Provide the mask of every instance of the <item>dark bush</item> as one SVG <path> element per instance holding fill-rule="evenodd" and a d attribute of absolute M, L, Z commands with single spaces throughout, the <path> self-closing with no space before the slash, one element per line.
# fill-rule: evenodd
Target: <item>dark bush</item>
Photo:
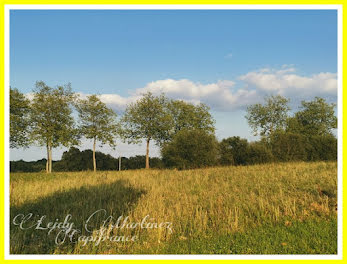
<path fill-rule="evenodd" d="M 248 154 L 247 163 L 251 165 L 251 164 L 255 164 L 271 162 L 274 160 L 273 156 L 269 148 L 262 142 L 251 142 L 249 145 L 249 150 Z"/>
<path fill-rule="evenodd" d="M 249 147 L 248 143 L 246 139 L 242 139 L 239 137 L 230 137 L 222 140 L 219 145 L 220 153 L 220 164 L 223 165 L 246 165 L 247 163 L 248 157 Z"/>
<path fill-rule="evenodd" d="M 307 156 L 307 160 L 310 161 L 314 161 L 321 160 L 325 161 L 332 160 L 337 160 L 337 139 L 332 135 L 327 134 L 329 135 L 318 136 L 320 135 L 314 136 L 310 136 L 308 139 L 308 144 L 306 148 Z"/>
<path fill-rule="evenodd" d="M 218 152 L 218 143 L 214 135 L 207 133 L 202 130 L 197 129 L 195 130 L 182 130 L 177 133 L 170 142 L 163 145 L 161 150 L 162 154 L 162 159 L 166 167 L 172 168 L 173 167 L 180 169 L 189 169 L 205 167 L 212 166 L 217 164 Z"/>
<path fill-rule="evenodd" d="M 307 156 L 306 149 L 308 143 L 307 138 L 303 135 L 287 132 L 277 132 L 270 136 L 270 141 L 272 153 L 276 161 L 286 162 L 287 161 L 299 161 L 297 160 L 305 161 Z"/>

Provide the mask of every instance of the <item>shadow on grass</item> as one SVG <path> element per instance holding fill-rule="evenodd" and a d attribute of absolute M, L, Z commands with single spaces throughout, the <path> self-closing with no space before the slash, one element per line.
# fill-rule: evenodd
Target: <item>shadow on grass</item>
<path fill-rule="evenodd" d="M 107 216 L 113 215 L 114 223 L 118 217 L 122 215 L 125 217 L 129 211 L 134 207 L 141 196 L 146 193 L 142 190 L 137 190 L 130 186 L 128 182 L 120 180 L 113 183 L 94 186 L 87 186 L 76 189 L 54 193 L 37 201 L 27 203 L 21 206 L 10 208 L 10 254 L 53 254 L 58 248 L 59 252 L 72 253 L 76 244 L 70 242 L 68 238 L 63 244 L 57 245 L 55 241 L 57 235 L 60 230 L 57 228 L 49 233 L 49 229 L 45 230 L 37 229 L 39 220 L 45 216 L 40 227 L 47 227 L 48 222 L 63 222 L 68 214 L 72 216 L 66 223 L 73 223 L 73 228 L 81 231 L 80 235 L 92 235 L 85 230 L 84 226 L 88 218 L 97 210 L 104 209 L 106 213 L 101 212 L 94 215 L 88 225 L 88 230 L 98 230 Z M 17 224 L 23 222 L 23 229 Z M 30 216 L 32 213 L 31 217 L 25 220 L 24 216 Z"/>

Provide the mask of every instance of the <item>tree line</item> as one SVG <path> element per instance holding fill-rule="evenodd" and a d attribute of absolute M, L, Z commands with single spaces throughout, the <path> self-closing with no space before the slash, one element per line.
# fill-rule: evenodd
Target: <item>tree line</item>
<path fill-rule="evenodd" d="M 337 140 L 332 130 L 338 127 L 334 109 L 336 105 L 327 103 L 323 98 L 317 97 L 311 101 L 302 101 L 298 111 L 291 113 L 288 99 L 282 96 L 270 96 L 265 98 L 265 103 L 250 105 L 247 109 L 246 118 L 255 135 L 260 135 L 259 141 L 251 142 L 239 137 L 229 137 L 218 142 L 215 136 L 215 121 L 209 111 L 209 107 L 204 104 L 195 105 L 181 100 L 168 99 L 164 94 L 157 96 L 149 92 L 142 95 L 140 99 L 128 105 L 121 117 L 103 103 L 97 95 L 90 95 L 83 99 L 73 92 L 70 84 L 51 88 L 43 82 L 37 82 L 30 101 L 19 90 L 10 88 L 10 146 L 14 148 L 27 147 L 33 144 L 47 147 L 47 159 L 41 161 L 40 166 L 44 163 L 46 172 L 52 172 L 52 149 L 62 145 L 71 149 L 64 153 L 61 160 L 54 162 L 55 170 L 60 171 L 94 169 L 109 170 L 118 169 L 118 160 L 109 155 L 96 151 L 96 143 L 106 144 L 116 148 L 116 139 L 136 144 L 144 140 L 146 144 L 146 155 L 133 157 L 122 160 L 125 169 L 135 169 L 150 166 L 149 149 L 150 142 L 154 142 L 161 149 L 161 158 L 151 159 L 152 167 L 187 169 L 219 165 L 244 165 L 269 162 L 331 160 L 337 160 Z M 92 139 L 92 150 L 79 151 L 76 147 L 80 144 L 82 138 Z M 11 172 L 25 166 L 19 162 L 11 162 Z"/>
<path fill-rule="evenodd" d="M 90 149 L 82 151 L 75 147 L 71 147 L 69 150 L 64 152 L 60 160 L 53 160 L 54 171 L 58 172 L 77 171 L 93 171 L 93 165 L 91 161 L 94 152 Z M 10 172 L 40 172 L 45 170 L 46 162 L 46 158 L 35 161 L 25 161 L 21 160 L 15 161 L 10 161 Z M 105 154 L 97 150 L 95 154 L 96 158 L 96 162 L 100 171 L 119 170 L 119 158 L 114 157 L 109 154 Z M 146 158 L 145 155 L 137 155 L 132 157 L 121 157 L 121 170 L 131 170 L 144 168 Z M 162 160 L 157 157 L 151 157 L 150 160 L 151 168 L 155 168 L 159 169 L 164 168 Z"/>
<path fill-rule="evenodd" d="M 62 146 L 68 147 L 78 146 L 83 138 L 92 139 L 92 157 L 93 171 L 97 170 L 96 157 L 96 143 L 102 145 L 107 144 L 115 149 L 117 138 L 125 142 L 137 144 L 145 139 L 146 144 L 146 153 L 145 166 L 149 169 L 149 146 L 152 141 L 159 146 L 171 140 L 180 129 L 200 129 L 210 133 L 214 133 L 214 120 L 209 112 L 209 108 L 204 104 L 195 105 L 179 100 L 168 99 L 164 94 L 157 96 L 149 92 L 143 94 L 141 98 L 135 102 L 127 105 L 124 113 L 120 119 L 114 111 L 103 103 L 97 95 L 90 95 L 83 99 L 77 94 L 73 92 L 70 84 L 54 87 L 50 87 L 41 81 L 37 81 L 31 97 L 33 98 L 29 99 L 17 89 L 10 88 L 10 148 L 24 148 L 34 144 L 45 147 L 47 151 L 46 168 L 47 173 L 52 173 L 52 149 Z M 78 113 L 75 119 L 73 113 Z"/>

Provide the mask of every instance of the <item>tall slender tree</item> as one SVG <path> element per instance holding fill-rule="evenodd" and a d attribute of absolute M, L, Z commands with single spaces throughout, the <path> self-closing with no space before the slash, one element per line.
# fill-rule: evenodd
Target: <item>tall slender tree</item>
<path fill-rule="evenodd" d="M 123 132 L 123 136 L 127 139 L 129 143 L 138 143 L 141 139 L 145 139 L 146 143 L 146 169 L 149 169 L 149 149 L 150 141 L 154 140 L 159 144 L 168 139 L 169 132 L 173 127 L 173 120 L 167 108 L 168 103 L 168 99 L 163 95 L 156 96 L 149 92 L 145 94 L 137 101 L 128 105 L 122 119 L 122 123 L 124 127 Z"/>
<path fill-rule="evenodd" d="M 48 86 L 42 81 L 36 82 L 36 87 L 33 91 L 33 97 L 31 107 L 30 117 L 31 127 L 32 125 L 31 134 L 32 139 L 40 145 L 46 147 L 47 152 L 46 173 L 52 173 L 52 149 L 62 145 L 67 147 L 78 143 L 77 132 L 74 120 L 72 116 L 72 105 L 75 97 L 70 84 L 53 88 Z"/>
<path fill-rule="evenodd" d="M 114 148 L 116 144 L 115 138 L 119 131 L 118 126 L 116 119 L 117 115 L 113 110 L 107 107 L 105 103 L 100 100 L 97 95 L 91 95 L 84 99 L 79 100 L 76 106 L 79 116 L 79 128 L 81 133 L 85 138 L 93 140 L 93 168 L 96 172 L 96 159 L 95 155 L 96 147 L 96 142 L 98 141 L 102 144 L 108 144 Z"/>
<path fill-rule="evenodd" d="M 30 101 L 18 89 L 14 89 L 10 88 L 10 147 L 13 148 L 27 147 L 29 144 L 29 128 L 30 123 L 29 119 L 30 111 Z"/>

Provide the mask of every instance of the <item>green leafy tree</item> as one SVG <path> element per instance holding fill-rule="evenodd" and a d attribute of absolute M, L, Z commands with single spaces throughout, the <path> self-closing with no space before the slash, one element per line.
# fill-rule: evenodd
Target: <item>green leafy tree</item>
<path fill-rule="evenodd" d="M 66 171 L 78 171 L 93 170 L 93 165 L 90 161 L 93 154 L 93 150 L 87 149 L 82 151 L 72 146 L 69 150 L 64 152 L 60 161 L 55 162 L 55 170 Z M 95 155 L 98 166 L 98 170 L 117 170 L 118 160 L 111 156 L 111 155 L 96 151 Z"/>
<path fill-rule="evenodd" d="M 239 137 L 230 137 L 222 140 L 219 145 L 220 151 L 220 160 L 221 164 L 226 165 L 246 165 L 247 163 L 248 154 L 249 148 L 248 144 L 247 139 L 242 139 Z"/>
<path fill-rule="evenodd" d="M 93 140 L 93 168 L 96 172 L 96 157 L 95 159 L 96 142 L 98 141 L 102 144 L 108 144 L 114 148 L 116 144 L 115 137 L 118 133 L 118 125 L 116 119 L 117 115 L 113 110 L 109 108 L 95 95 L 90 95 L 86 99 L 82 99 L 78 100 L 76 106 L 79 116 L 79 126 L 80 132 L 85 138 Z"/>
<path fill-rule="evenodd" d="M 324 98 L 316 97 L 311 101 L 301 101 L 301 110 L 297 112 L 294 117 L 289 120 L 288 127 L 288 131 L 293 132 L 304 134 L 308 136 L 325 135 L 332 135 L 332 129 L 337 128 L 337 118 L 334 109 L 336 105 L 327 103 Z"/>
<path fill-rule="evenodd" d="M 171 141 L 164 143 L 161 149 L 162 158 L 164 163 L 167 167 L 174 167 L 180 169 L 190 169 L 203 167 L 212 166 L 217 164 L 218 154 L 218 143 L 214 135 L 203 130 L 199 129 L 195 129 L 191 130 L 183 129 L 176 134 Z"/>
<path fill-rule="evenodd" d="M 197 105 L 194 105 L 190 103 L 185 102 L 181 100 L 170 100 L 168 104 L 168 109 L 172 117 L 174 123 L 174 127 L 171 135 L 175 134 L 179 131 L 183 129 L 201 129 L 209 133 L 215 133 L 215 128 L 214 126 L 215 122 L 213 118 L 209 112 L 210 108 L 206 105 L 201 103 Z"/>
<path fill-rule="evenodd" d="M 31 106 L 30 119 L 32 128 L 31 131 L 31 138 L 41 146 L 45 146 L 47 150 L 46 172 L 49 173 L 52 171 L 52 149 L 62 145 L 67 147 L 78 143 L 77 132 L 72 114 L 72 105 L 75 97 L 70 84 L 53 88 L 49 87 L 44 82 L 40 81 L 36 83 L 36 87 L 33 91 L 33 97 Z"/>
<path fill-rule="evenodd" d="M 30 113 L 30 102 L 18 89 L 14 89 L 10 88 L 10 147 L 13 148 L 27 147 L 29 144 L 29 129 L 30 119 L 29 121 Z"/>
<path fill-rule="evenodd" d="M 308 143 L 307 139 L 304 135 L 290 132 L 279 131 L 272 134 L 270 140 L 271 148 L 274 158 L 278 161 L 284 162 L 289 161 L 295 161 L 300 160 L 305 161 L 307 156 L 306 148 Z"/>
<path fill-rule="evenodd" d="M 122 160 L 121 169 L 124 170 L 140 169 L 143 168 L 143 164 L 145 163 L 146 157 L 145 155 L 135 155 L 137 156 L 129 157 L 130 158 L 123 157 Z M 151 168 L 163 168 L 163 165 L 161 159 L 157 157 L 152 157 L 151 156 L 150 161 Z"/>
<path fill-rule="evenodd" d="M 289 100 L 281 96 L 278 95 L 276 96 L 265 97 L 265 104 L 256 104 L 252 105 L 247 108 L 247 113 L 246 118 L 249 124 L 253 130 L 255 135 L 267 136 L 277 130 L 281 130 L 285 129 L 288 117 L 288 113 L 290 109 L 288 105 Z"/>
<path fill-rule="evenodd" d="M 311 161 L 324 160 L 332 160 L 336 161 L 337 159 L 338 150 L 337 145 L 337 139 L 334 135 L 328 134 L 324 135 L 317 135 L 309 136 L 308 139 L 308 144 L 306 148 L 307 156 L 307 160 Z"/>
<path fill-rule="evenodd" d="M 146 139 L 146 169 L 149 169 L 149 149 L 150 141 L 153 140 L 158 144 L 160 144 L 166 140 L 168 140 L 169 134 L 172 129 L 173 125 L 172 117 L 169 113 L 167 108 L 168 102 L 167 98 L 164 95 L 156 96 L 149 92 L 145 94 L 137 101 L 128 105 L 122 118 L 123 130 L 123 137 L 128 140 L 129 143 L 137 143 L 142 139 Z"/>
<path fill-rule="evenodd" d="M 273 162 L 274 158 L 272 153 L 270 149 L 268 147 L 266 142 L 262 141 L 255 141 L 257 142 L 252 142 L 249 144 L 248 159 L 247 157 L 248 163 L 249 164 L 259 164 Z"/>

